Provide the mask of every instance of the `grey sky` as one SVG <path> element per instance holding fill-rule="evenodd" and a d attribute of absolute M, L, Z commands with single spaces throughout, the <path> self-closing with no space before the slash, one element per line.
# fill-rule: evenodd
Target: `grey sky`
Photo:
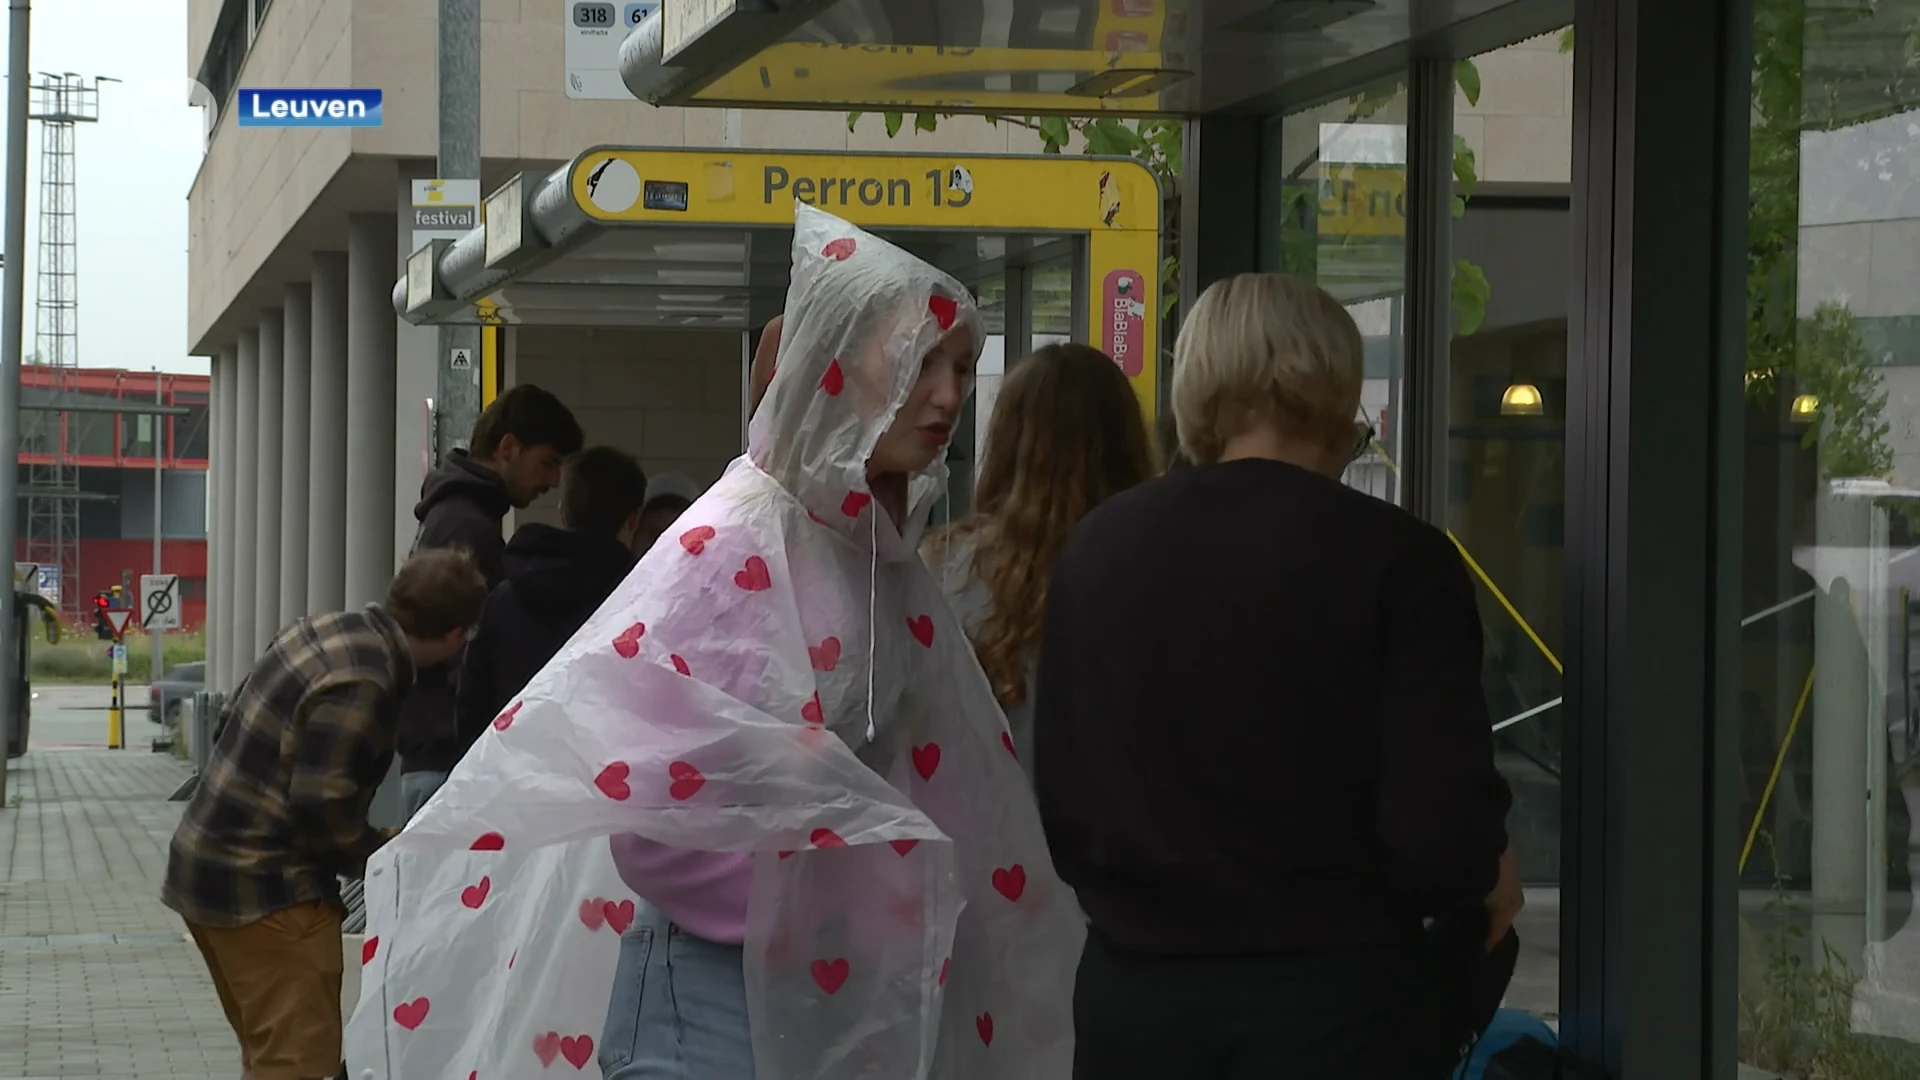
<path fill-rule="evenodd" d="M 103 85 L 100 122 L 77 129 L 80 362 L 83 366 L 206 372 L 206 360 L 186 356 L 187 196 L 202 157 L 202 114 L 186 104 L 186 5 L 180 1 L 102 0 L 81 4 L 39 1 L 32 8 L 32 69 L 115 77 L 123 82 Z M 41 126 L 30 124 L 28 143 L 28 212 L 25 293 L 27 307 L 23 351 L 33 352 L 33 308 L 37 274 Z M 0 42 L 7 37 L 6 20 L 0 17 Z M 6 273 L 14 271 L 15 259 L 8 253 Z"/>

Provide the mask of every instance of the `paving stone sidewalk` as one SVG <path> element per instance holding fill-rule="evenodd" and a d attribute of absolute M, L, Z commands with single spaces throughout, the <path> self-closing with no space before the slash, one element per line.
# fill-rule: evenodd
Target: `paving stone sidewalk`
<path fill-rule="evenodd" d="M 136 750 L 36 749 L 8 764 L 8 807 L 0 807 L 0 1080 L 83 1077 L 152 1080 L 225 1080 L 239 1077 L 238 1051 L 197 950 L 178 918 L 157 900 L 169 841 L 184 805 L 166 799 L 190 773 L 184 764 L 166 755 Z M 349 1002 L 357 995 L 357 985 L 346 987 Z"/>

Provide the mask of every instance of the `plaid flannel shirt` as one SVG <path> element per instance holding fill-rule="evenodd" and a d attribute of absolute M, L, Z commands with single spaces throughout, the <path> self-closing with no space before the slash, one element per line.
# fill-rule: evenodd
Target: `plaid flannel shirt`
<path fill-rule="evenodd" d="M 369 806 L 393 759 L 399 701 L 411 685 L 415 672 L 404 632 L 389 614 L 372 604 L 362 612 L 328 614 L 299 621 L 280 634 L 224 707 L 218 736 L 203 775 L 172 840 L 162 901 L 190 923 L 213 927 L 236 927 L 305 901 L 339 901 L 339 876 L 357 877 L 386 834 L 368 823 Z"/>

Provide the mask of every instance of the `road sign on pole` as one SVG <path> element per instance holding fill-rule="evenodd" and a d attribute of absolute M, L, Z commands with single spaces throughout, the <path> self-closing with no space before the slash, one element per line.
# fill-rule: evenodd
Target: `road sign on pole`
<path fill-rule="evenodd" d="M 176 630 L 182 627 L 179 577 L 176 573 L 141 575 L 139 590 L 141 607 L 140 624 L 148 630 Z"/>
<path fill-rule="evenodd" d="M 107 619 L 116 639 L 122 637 L 134 614 L 133 610 L 121 608 L 123 609 L 110 609 L 105 612 Z"/>

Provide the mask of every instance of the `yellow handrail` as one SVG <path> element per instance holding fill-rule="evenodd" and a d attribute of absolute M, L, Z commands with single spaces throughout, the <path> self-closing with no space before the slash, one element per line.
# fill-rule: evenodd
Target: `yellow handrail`
<path fill-rule="evenodd" d="M 1446 534 L 1460 552 L 1468 566 L 1558 673 L 1564 676 L 1564 667 L 1562 663 L 1507 596 L 1497 585 L 1486 571 L 1474 558 L 1457 536 L 1449 529 Z M 1370 440 L 1372 446 L 1396 477 L 1401 476 L 1400 471 L 1390 455 L 1378 440 Z"/>
<path fill-rule="evenodd" d="M 1774 764 L 1755 815 L 1746 836 L 1739 862 L 1738 871 L 1743 873 L 1765 813 L 1784 765 L 1784 761 L 1809 699 L 1814 684 L 1815 670 L 1810 668 L 1784 738 L 1778 750 Z"/>

